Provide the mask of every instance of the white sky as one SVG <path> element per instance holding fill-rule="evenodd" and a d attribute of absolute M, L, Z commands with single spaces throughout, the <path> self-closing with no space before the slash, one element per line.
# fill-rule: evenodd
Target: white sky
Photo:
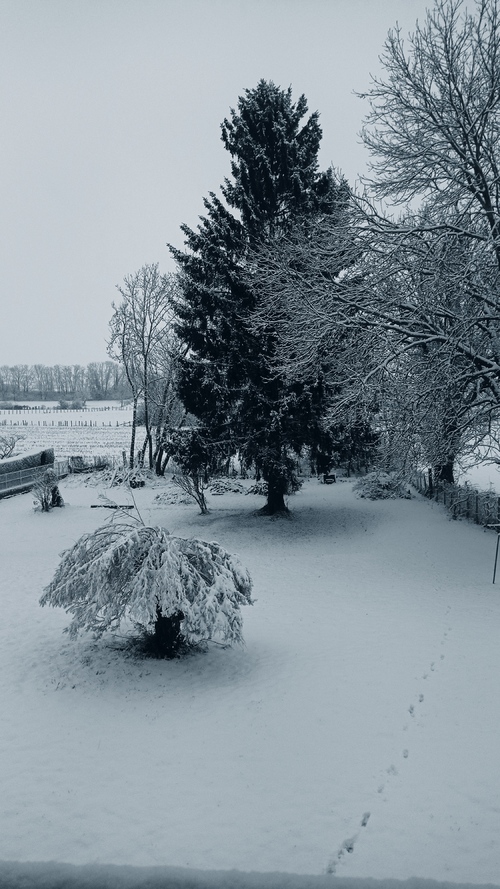
<path fill-rule="evenodd" d="M 211 190 L 216 191 L 229 169 L 229 157 L 220 140 L 220 124 L 245 88 L 253 88 L 262 77 L 307 96 L 310 112 L 319 109 L 323 131 L 320 167 L 338 166 L 351 183 L 366 170 L 367 156 L 357 137 L 367 105 L 352 94 L 367 89 L 389 28 L 399 21 L 404 33 L 412 29 L 417 18 L 422 19 L 429 0 L 0 0 L 0 364 L 80 364 L 107 359 L 105 344 L 117 283 L 146 263 L 159 262 L 163 271 L 174 270 L 166 244 L 183 245 L 180 223 L 194 228 L 203 209 L 202 198 Z"/>

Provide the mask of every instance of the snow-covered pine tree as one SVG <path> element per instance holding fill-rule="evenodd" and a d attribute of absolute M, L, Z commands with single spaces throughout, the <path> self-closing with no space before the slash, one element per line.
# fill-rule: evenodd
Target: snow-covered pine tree
<path fill-rule="evenodd" d="M 83 630 L 92 632 L 97 638 L 108 630 L 118 628 L 122 620 L 129 618 L 150 634 L 153 649 L 160 657 L 174 657 L 185 643 L 193 644 L 214 639 L 229 644 L 242 641 L 242 622 L 240 606 L 252 604 L 250 575 L 237 558 L 225 551 L 218 543 L 175 537 L 162 527 L 150 527 L 138 522 L 119 520 L 107 524 L 81 537 L 72 548 L 64 552 L 53 579 L 45 589 L 39 605 L 62 606 L 73 618 L 66 630 L 73 637 Z"/>
<path fill-rule="evenodd" d="M 270 514 L 286 510 L 284 499 L 293 477 L 294 458 L 305 445 L 311 445 L 319 431 L 326 397 L 320 376 L 316 374 L 307 380 L 289 382 L 276 368 L 277 335 L 272 320 L 256 328 L 254 321 L 258 306 L 257 287 L 249 284 L 249 263 L 253 249 L 264 242 L 271 245 L 300 220 L 334 212 L 348 203 L 349 191 L 345 181 L 336 181 L 332 171 L 318 171 L 318 152 L 322 134 L 316 111 L 304 121 L 308 108 L 304 95 L 294 104 L 290 87 L 286 90 L 262 79 L 254 90 L 247 90 L 222 125 L 222 140 L 231 157 L 231 176 L 221 187 L 223 201 L 213 193 L 204 201 L 207 213 L 195 231 L 182 225 L 187 251 L 170 248 L 180 268 L 182 296 L 177 305 L 179 338 L 188 347 L 180 369 L 179 394 L 187 409 L 196 416 L 213 441 L 221 442 L 227 451 L 238 452 L 245 463 L 255 465 L 268 483 L 268 499 L 263 511 Z"/>

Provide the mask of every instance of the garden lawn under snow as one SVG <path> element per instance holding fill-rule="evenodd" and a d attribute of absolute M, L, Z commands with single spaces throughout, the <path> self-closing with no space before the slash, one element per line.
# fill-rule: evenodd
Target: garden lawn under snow
<path fill-rule="evenodd" d="M 500 585 L 491 584 L 496 535 L 464 522 L 451 522 L 442 508 L 419 498 L 373 502 L 356 498 L 349 481 L 326 487 L 311 479 L 290 501 L 292 518 L 271 520 L 253 514 L 263 499 L 234 493 L 210 498 L 210 515 L 200 516 L 195 505 L 154 502 L 162 487 L 137 490 L 135 496 L 145 522 L 167 526 L 174 534 L 216 540 L 239 557 L 253 575 L 255 605 L 244 610 L 245 647 L 228 650 L 219 647 L 175 661 L 140 660 L 123 650 L 122 637 L 70 640 L 61 632 L 70 620 L 63 611 L 39 607 L 38 599 L 58 564 L 58 553 L 107 518 L 109 510 L 88 508 L 98 501 L 99 489 L 72 480 L 60 485 L 67 507 L 44 514 L 33 512 L 30 494 L 0 501 L 0 635 L 1 791 L 0 860 L 176 866 L 194 868 L 403 879 L 412 876 L 460 882 L 500 882 Z M 131 502 L 122 488 L 108 494 L 121 503 Z"/>

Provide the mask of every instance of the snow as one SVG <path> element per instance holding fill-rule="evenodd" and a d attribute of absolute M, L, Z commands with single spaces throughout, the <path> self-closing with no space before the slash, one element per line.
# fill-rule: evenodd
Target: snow
<path fill-rule="evenodd" d="M 422 499 L 373 501 L 357 499 L 349 481 L 326 487 L 311 479 L 290 501 L 291 519 L 256 517 L 261 498 L 229 493 L 211 499 L 209 516 L 198 515 L 196 506 L 155 501 L 159 485 L 133 492 L 145 522 L 164 525 L 173 534 L 215 540 L 238 557 L 253 575 L 255 606 L 243 611 L 245 646 L 226 650 L 219 646 L 179 661 L 139 660 L 124 650 L 122 637 L 68 639 L 61 631 L 70 621 L 61 609 L 39 608 L 38 599 L 58 564 L 58 553 L 104 521 L 108 510 L 88 508 L 98 502 L 99 490 L 74 478 L 60 484 L 66 507 L 47 514 L 33 513 L 30 495 L 1 501 L 0 746 L 0 860 L 25 864 L 0 866 L 0 886 L 16 885 L 31 861 L 41 881 L 49 861 L 81 865 L 120 865 L 116 885 L 139 885 L 151 867 L 187 868 L 191 871 L 154 871 L 180 886 L 225 886 L 212 872 L 236 870 L 227 886 L 363 887 L 365 878 L 388 880 L 425 879 L 473 884 L 500 883 L 500 771 L 498 767 L 500 646 L 500 587 L 491 583 L 496 535 L 464 522 L 451 521 L 442 507 Z M 104 885 L 103 871 L 82 869 L 88 885 Z M 127 494 L 114 488 L 109 497 L 126 503 Z M 60 885 L 71 886 L 69 870 Z"/>

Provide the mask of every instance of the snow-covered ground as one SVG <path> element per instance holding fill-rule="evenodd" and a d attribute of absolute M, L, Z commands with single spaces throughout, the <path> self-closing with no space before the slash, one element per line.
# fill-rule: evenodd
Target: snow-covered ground
<path fill-rule="evenodd" d="M 100 490 L 72 479 L 60 486 L 67 505 L 48 514 L 34 513 L 29 494 L 0 501 L 0 714 L 0 860 L 180 867 L 321 875 L 330 872 L 333 887 L 344 877 L 417 878 L 476 883 L 500 883 L 500 587 L 491 583 L 496 536 L 471 524 L 451 521 L 443 508 L 420 499 L 371 502 L 355 498 L 350 481 L 324 487 L 311 479 L 291 501 L 292 518 L 272 520 L 252 513 L 262 499 L 233 493 L 211 498 L 209 516 L 200 516 L 195 505 L 155 503 L 160 486 L 134 492 L 145 522 L 164 525 L 176 534 L 217 540 L 240 558 L 253 574 L 256 604 L 244 612 L 245 647 L 225 651 L 217 646 L 181 661 L 140 661 L 121 649 L 122 638 L 68 640 L 61 632 L 69 619 L 62 611 L 39 607 L 38 599 L 57 566 L 59 552 L 106 518 L 107 509 L 90 509 Z M 127 494 L 115 489 L 110 496 L 127 503 Z"/>

